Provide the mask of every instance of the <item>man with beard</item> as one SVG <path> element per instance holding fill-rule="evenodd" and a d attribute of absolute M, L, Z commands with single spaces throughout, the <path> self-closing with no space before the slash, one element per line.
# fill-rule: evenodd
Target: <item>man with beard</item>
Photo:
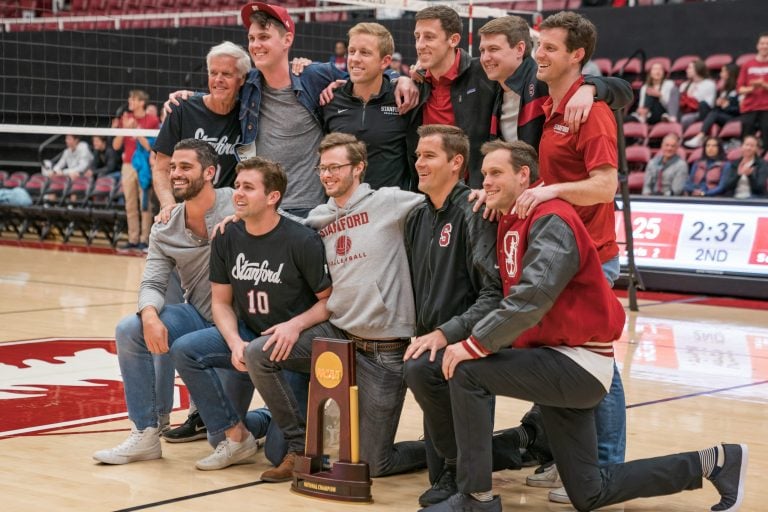
<path fill-rule="evenodd" d="M 232 188 L 214 189 L 213 180 L 218 164 L 213 147 L 203 140 L 185 139 L 176 144 L 170 162 L 170 178 L 174 197 L 183 202 L 174 209 L 167 223 L 156 223 L 152 229 L 144 274 L 140 288 L 137 314 L 123 318 L 116 328 L 116 342 L 121 373 L 123 377 L 129 418 L 134 424 L 129 438 L 115 448 L 98 451 L 93 456 L 95 460 L 107 464 L 123 464 L 162 457 L 160 435 L 169 426 L 169 416 L 173 403 L 174 368 L 168 352 L 172 343 L 182 335 L 212 326 L 211 287 L 208 277 L 210 247 L 209 236 L 217 222 L 233 213 Z M 170 275 L 176 268 L 187 300 L 183 303 L 166 305 L 164 298 Z"/>

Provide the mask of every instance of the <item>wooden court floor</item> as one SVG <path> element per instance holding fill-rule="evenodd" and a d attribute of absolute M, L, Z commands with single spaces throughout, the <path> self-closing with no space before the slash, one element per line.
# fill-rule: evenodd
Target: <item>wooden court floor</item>
<path fill-rule="evenodd" d="M 142 258 L 105 254 L 33 249 L 0 244 L 0 483 L 0 511 L 81 511 L 148 510 L 152 511 L 275 510 L 335 511 L 348 510 L 418 510 L 417 497 L 428 485 L 425 472 L 373 480 L 373 505 L 342 505 L 291 494 L 288 484 L 261 484 L 257 478 L 268 465 L 260 452 L 255 463 L 212 472 L 196 471 L 193 462 L 211 452 L 205 441 L 173 445 L 163 443 L 163 459 L 120 466 L 101 466 L 90 458 L 94 451 L 116 445 L 126 437 L 130 425 L 125 416 L 120 378 L 111 338 L 118 319 L 135 312 L 136 294 L 143 267 Z M 768 465 L 768 310 L 757 304 L 713 305 L 699 297 L 650 298 L 641 299 L 640 313 L 630 313 L 626 331 L 615 347 L 628 403 L 628 460 L 702 448 L 724 441 L 748 443 L 751 454 L 744 511 L 767 511 Z M 504 510 L 535 511 L 567 511 L 573 508 L 547 502 L 546 490 L 525 487 L 526 470 L 495 473 L 494 490 L 502 495 Z M 718 497 L 707 481 L 703 489 L 668 497 L 636 500 L 607 510 L 646 511 L 679 511 L 708 510 Z M 421 411 L 409 394 L 397 438 L 413 439 L 421 435 Z M 497 402 L 497 427 L 516 425 L 529 404 L 502 398 Z M 180 408 L 172 417 L 174 423 L 183 421 L 185 414 Z"/>

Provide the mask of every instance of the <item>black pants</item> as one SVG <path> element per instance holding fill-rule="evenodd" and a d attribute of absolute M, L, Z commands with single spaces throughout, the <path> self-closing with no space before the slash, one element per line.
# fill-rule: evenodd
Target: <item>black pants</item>
<path fill-rule="evenodd" d="M 762 145 L 764 151 L 768 146 L 768 111 L 754 111 L 741 114 L 742 129 L 742 138 L 747 135 L 754 135 L 758 129 L 761 131 Z"/>
<path fill-rule="evenodd" d="M 581 512 L 640 497 L 660 496 L 702 487 L 702 471 L 698 452 L 692 452 L 605 466 L 598 465 L 597 441 L 593 409 L 607 392 L 596 379 L 568 357 L 552 349 L 536 348 L 532 349 L 507 349 L 484 359 L 463 362 L 456 369 L 454 376 L 449 383 L 458 451 L 458 488 L 465 493 L 488 491 L 492 489 L 491 424 L 488 402 L 496 394 L 534 402 L 540 405 L 551 448 L 562 480 L 574 507 Z"/>

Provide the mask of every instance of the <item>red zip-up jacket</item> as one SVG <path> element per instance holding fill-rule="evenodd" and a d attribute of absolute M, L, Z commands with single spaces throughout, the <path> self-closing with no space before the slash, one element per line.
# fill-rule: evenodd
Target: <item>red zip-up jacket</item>
<path fill-rule="evenodd" d="M 505 296 L 498 309 L 490 313 L 474 326 L 473 333 L 463 344 L 474 357 L 481 357 L 507 347 L 524 348 L 543 346 L 562 346 L 581 347 L 608 357 L 613 357 L 612 342 L 620 337 L 625 321 L 625 313 L 604 276 L 596 248 L 578 215 L 569 203 L 556 199 L 538 205 L 532 215 L 523 220 L 516 215 L 504 215 L 499 224 L 497 238 L 497 259 Z"/>

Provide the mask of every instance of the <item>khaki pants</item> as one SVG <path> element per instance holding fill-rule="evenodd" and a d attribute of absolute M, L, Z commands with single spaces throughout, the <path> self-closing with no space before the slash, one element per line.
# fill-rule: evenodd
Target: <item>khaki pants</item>
<path fill-rule="evenodd" d="M 125 202 L 128 230 L 128 242 L 133 244 L 140 243 L 148 243 L 152 222 L 151 202 L 148 203 L 146 212 L 141 210 L 141 200 L 143 192 L 140 187 L 137 171 L 129 164 L 123 162 L 121 173 L 121 178 Z"/>

